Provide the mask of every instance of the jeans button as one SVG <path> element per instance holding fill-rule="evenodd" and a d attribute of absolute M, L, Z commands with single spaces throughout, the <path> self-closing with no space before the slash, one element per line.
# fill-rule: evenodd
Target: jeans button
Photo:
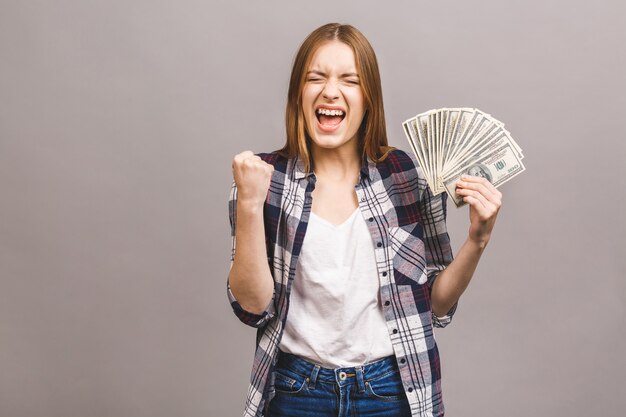
<path fill-rule="evenodd" d="M 346 379 L 347 378 L 347 374 L 344 372 L 340 372 L 339 375 L 339 377 L 342 381 Z"/>

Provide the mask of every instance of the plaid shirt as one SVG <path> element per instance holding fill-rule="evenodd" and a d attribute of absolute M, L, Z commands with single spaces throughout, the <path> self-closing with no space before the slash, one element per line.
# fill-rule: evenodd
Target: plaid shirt
<path fill-rule="evenodd" d="M 450 322 L 457 306 L 456 302 L 445 316 L 437 317 L 432 313 L 430 299 L 431 287 L 439 272 L 449 264 L 453 258 L 446 226 L 446 193 L 433 197 L 413 154 L 394 148 L 383 162 L 374 163 L 368 157 L 363 158 L 359 183 L 355 187 L 361 213 L 368 225 L 373 240 L 377 269 L 379 274 L 381 307 L 388 326 L 390 337 L 413 416 L 436 417 L 445 415 L 442 401 L 440 359 L 433 329 L 446 326 Z M 287 159 L 274 152 L 256 154 L 275 167 L 264 207 L 264 218 L 268 261 L 274 281 L 273 299 L 262 314 L 255 314 L 244 310 L 235 298 L 227 280 L 227 295 L 235 314 L 243 323 L 257 328 L 256 349 L 243 417 L 263 417 L 274 394 L 273 370 L 277 360 L 278 347 L 287 317 L 290 291 L 309 218 L 316 179 L 315 173 L 305 173 L 303 161 L 298 158 Z M 231 266 L 235 255 L 235 237 L 237 189 L 233 181 L 229 202 L 229 213 L 232 243 Z"/>

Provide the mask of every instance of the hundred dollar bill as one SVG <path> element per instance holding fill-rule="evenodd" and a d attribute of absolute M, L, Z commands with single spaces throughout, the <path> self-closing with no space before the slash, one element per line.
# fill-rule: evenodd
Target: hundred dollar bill
<path fill-rule="evenodd" d="M 479 176 L 485 178 L 497 188 L 525 170 L 524 166 L 516 151 L 510 141 L 506 141 L 503 145 L 492 151 L 484 154 L 482 157 L 474 158 L 466 165 L 457 171 L 443 178 L 444 185 L 449 195 L 457 207 L 466 204 L 456 192 L 456 184 L 459 180 L 461 175 L 465 174 L 475 176 Z"/>
<path fill-rule="evenodd" d="M 459 132 L 455 144 L 447 158 L 448 161 L 452 161 L 456 159 L 458 155 L 466 146 L 472 138 L 472 133 L 476 133 L 476 127 L 482 124 L 487 119 L 481 111 L 473 108 L 471 114 L 467 115 L 465 119 L 465 125 L 463 130 Z"/>
<path fill-rule="evenodd" d="M 428 143 L 428 147 L 429 155 L 428 159 L 429 167 L 433 180 L 437 173 L 436 164 L 435 166 L 436 156 L 436 148 L 438 129 L 437 121 L 438 112 L 430 112 L 428 116 L 429 124 L 429 134 L 426 139 Z"/>
<path fill-rule="evenodd" d="M 452 121 L 451 130 L 447 138 L 447 142 L 444 153 L 444 159 L 445 161 L 449 160 L 452 153 L 459 141 L 462 133 L 465 129 L 471 115 L 475 109 L 469 108 L 458 108 L 449 110 Z"/>
<path fill-rule="evenodd" d="M 457 146 L 459 141 L 469 122 L 472 115 L 476 109 L 470 108 L 452 108 L 450 109 L 444 109 L 447 114 L 447 120 L 445 132 L 443 136 L 443 144 L 440 150 L 440 166 L 434 180 L 435 184 L 435 188 L 430 187 L 434 195 L 438 195 L 446 190 L 441 179 L 440 173 L 444 171 L 449 166 L 449 156 Z"/>
<path fill-rule="evenodd" d="M 517 152 L 513 139 L 509 136 L 507 131 L 502 126 L 494 124 L 492 124 L 480 134 L 481 138 L 472 142 L 454 161 L 450 161 L 441 174 L 441 176 L 445 177 L 450 173 L 456 171 L 461 167 L 466 165 L 471 159 L 487 153 L 497 147 L 501 146 L 503 141 L 507 141 L 511 143 L 513 147 Z M 521 154 L 518 153 L 518 156 L 521 160 Z"/>
<path fill-rule="evenodd" d="M 431 138 L 433 134 L 433 126 L 430 115 L 433 112 L 431 111 L 416 115 L 419 144 L 421 146 L 424 157 L 425 166 L 423 168 L 427 174 L 428 182 L 432 189 L 434 185 L 434 179 L 436 174 L 433 170 L 431 166 L 432 155 Z"/>
<path fill-rule="evenodd" d="M 416 118 L 412 118 L 407 120 L 402 124 L 404 129 L 410 145 L 414 152 L 419 163 L 426 180 L 431 190 L 434 189 L 434 184 L 432 181 L 430 173 L 426 167 L 426 159 L 420 142 L 418 130 L 419 130 L 418 122 Z"/>
<path fill-rule="evenodd" d="M 443 109 L 440 111 L 441 115 L 441 121 L 439 138 L 438 142 L 437 163 L 437 171 L 439 174 L 443 169 L 445 160 L 443 158 L 446 141 L 447 136 L 450 129 L 450 118 L 448 109 Z M 435 186 L 439 187 L 438 182 Z"/>

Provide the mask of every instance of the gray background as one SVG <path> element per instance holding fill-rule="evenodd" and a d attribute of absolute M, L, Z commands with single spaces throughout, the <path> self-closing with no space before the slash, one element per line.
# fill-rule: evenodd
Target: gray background
<path fill-rule="evenodd" d="M 448 416 L 621 416 L 625 407 L 626 229 L 624 219 L 626 52 L 625 8 L 619 2 L 559 1 L 301 2 L 279 1 L 0 1 L 0 417 L 73 416 L 238 416 L 242 413 L 254 348 L 254 330 L 241 324 L 232 313 L 225 294 L 230 245 L 227 205 L 233 155 L 244 150 L 271 151 L 284 144 L 283 115 L 290 64 L 302 39 L 317 26 L 332 21 L 353 23 L 370 39 L 380 59 L 390 144 L 410 150 L 400 126 L 404 119 L 434 107 L 476 106 L 504 122 L 525 151 L 527 172 L 502 187 L 504 199 L 493 238 L 450 326 L 436 332 L 442 358 L 444 398 Z M 468 233 L 467 210 L 450 207 L 449 228 L 456 251 Z"/>

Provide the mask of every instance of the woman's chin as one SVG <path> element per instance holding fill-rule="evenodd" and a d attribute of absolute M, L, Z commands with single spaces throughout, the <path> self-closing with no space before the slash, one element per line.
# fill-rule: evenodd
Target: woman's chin
<path fill-rule="evenodd" d="M 350 142 L 350 139 L 346 138 L 345 135 L 330 135 L 326 134 L 322 135 L 318 134 L 312 138 L 312 141 L 317 147 L 327 149 L 335 149 L 344 146 Z"/>

